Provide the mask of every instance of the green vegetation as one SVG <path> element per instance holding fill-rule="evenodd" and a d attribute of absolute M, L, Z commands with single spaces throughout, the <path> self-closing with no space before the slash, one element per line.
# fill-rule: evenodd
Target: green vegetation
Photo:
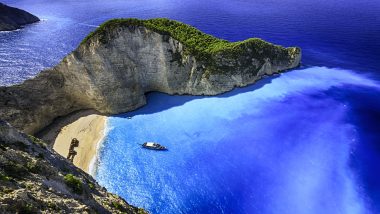
<path fill-rule="evenodd" d="M 46 149 L 46 143 L 40 139 L 35 137 L 31 135 L 28 135 L 28 136 L 32 141 L 34 143 L 41 146 L 41 147 Z"/>
<path fill-rule="evenodd" d="M 89 188 L 93 190 L 94 188 L 95 190 L 95 187 L 93 183 L 88 183 Z"/>
<path fill-rule="evenodd" d="M 164 42 L 168 42 L 170 37 L 180 42 L 184 47 L 182 51 L 174 50 L 167 50 L 171 53 L 171 58 L 170 62 L 175 62 L 180 66 L 184 66 L 183 59 L 190 55 L 197 60 L 200 69 L 204 70 L 202 75 L 205 79 L 209 78 L 211 74 L 225 74 L 227 75 L 246 72 L 250 75 L 255 75 L 269 59 L 273 64 L 290 63 L 300 52 L 300 48 L 286 48 L 266 42 L 258 38 L 251 38 L 243 41 L 231 42 L 206 34 L 191 26 L 180 22 L 163 18 L 144 20 L 130 18 L 128 19 L 113 19 L 106 22 L 101 25 L 84 39 L 81 44 L 89 44 L 89 41 L 98 41 L 106 45 L 123 30 L 135 31 L 139 27 L 143 27 L 150 31 L 160 33 Z"/>
<path fill-rule="evenodd" d="M 122 205 L 118 202 L 116 201 L 112 201 L 111 204 L 111 206 L 120 211 L 124 211 L 124 209 Z"/>
<path fill-rule="evenodd" d="M 5 175 L 1 172 L 0 173 L 0 181 L 10 181 L 11 179 L 11 178 Z"/>
<path fill-rule="evenodd" d="M 82 194 L 83 190 L 83 185 L 81 180 L 72 174 L 68 174 L 64 176 L 64 180 L 67 186 L 68 186 L 72 189 L 74 193 L 78 194 Z"/>
<path fill-rule="evenodd" d="M 85 43 L 93 37 L 98 37 L 101 42 L 106 43 L 109 39 L 111 29 L 112 30 L 121 27 L 134 27 L 143 26 L 151 30 L 159 33 L 163 35 L 167 35 L 177 40 L 183 44 L 191 54 L 198 58 L 207 62 L 215 54 L 220 53 L 227 57 L 230 56 L 235 57 L 242 53 L 245 53 L 249 49 L 257 53 L 270 47 L 271 49 L 286 50 L 280 46 L 276 46 L 257 38 L 252 38 L 244 41 L 236 42 L 231 42 L 214 37 L 210 35 L 206 34 L 191 26 L 180 22 L 163 18 L 144 20 L 129 18 L 131 19 L 113 19 L 106 22 L 101 25 L 93 32 L 88 35 L 81 43 Z"/>

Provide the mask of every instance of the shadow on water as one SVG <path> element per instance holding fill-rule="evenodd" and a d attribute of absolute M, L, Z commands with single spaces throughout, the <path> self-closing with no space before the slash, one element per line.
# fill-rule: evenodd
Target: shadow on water
<path fill-rule="evenodd" d="M 146 94 L 147 101 L 147 105 L 144 106 L 136 110 L 129 112 L 116 115 L 113 115 L 113 117 L 119 117 L 123 118 L 132 117 L 138 115 L 151 114 L 156 113 L 167 110 L 171 108 L 181 106 L 188 102 L 194 100 L 207 98 L 211 97 L 220 98 L 226 98 L 245 93 L 260 89 L 266 85 L 271 83 L 273 79 L 278 78 L 281 74 L 276 74 L 271 76 L 267 76 L 260 80 L 250 85 L 244 87 L 236 88 L 228 92 L 213 96 L 204 96 L 182 95 L 170 95 L 160 92 L 150 92 Z M 315 66 L 310 65 L 303 65 L 303 63 L 300 67 L 282 72 L 284 73 L 291 72 L 297 70 L 301 70 L 313 67 Z"/>
<path fill-rule="evenodd" d="M 217 98 L 226 98 L 256 90 L 257 90 L 272 82 L 273 79 L 278 77 L 282 74 L 276 74 L 271 76 L 267 76 L 260 80 L 255 83 L 245 87 L 236 88 L 231 91 L 219 95 L 213 96 L 204 96 L 182 95 L 170 95 L 160 92 L 150 92 L 146 94 L 147 104 L 139 109 L 132 111 L 115 115 L 112 115 L 112 117 L 116 117 L 125 118 L 132 117 L 138 115 L 143 115 L 152 114 L 167 110 L 171 108 L 181 106 L 190 101 L 200 99 L 208 98 L 212 97 Z M 87 109 L 85 110 L 80 110 L 61 117 L 56 118 L 54 121 L 42 130 L 35 134 L 38 137 L 42 139 L 52 146 L 62 127 L 72 123 L 82 117 L 94 114 L 108 116 L 91 109 Z M 298 69 L 305 69 L 314 66 L 308 66 L 302 65 Z M 292 69 L 285 72 L 290 72 L 296 69 Z"/>
<path fill-rule="evenodd" d="M 260 80 L 250 85 L 244 87 L 236 88 L 231 91 L 221 94 L 213 96 L 205 96 L 183 95 L 170 95 L 160 92 L 150 92 L 146 94 L 147 101 L 147 105 L 144 106 L 136 110 L 130 112 L 114 115 L 111 116 L 115 117 L 126 118 L 135 116 L 140 115 L 152 114 L 167 110 L 171 108 L 181 106 L 190 101 L 199 99 L 203 99 L 211 97 L 220 98 L 226 98 L 256 90 L 257 90 L 272 82 L 273 79 L 277 78 L 282 74 L 276 74 L 271 76 L 267 76 Z M 283 72 L 283 73 L 290 72 L 301 69 L 305 69 L 315 67 L 311 65 L 301 65 L 300 67 Z"/>
<path fill-rule="evenodd" d="M 226 98 L 256 90 L 257 90 L 272 82 L 273 79 L 278 77 L 279 75 L 277 74 L 272 76 L 264 78 L 251 85 L 244 87 L 236 88 L 231 91 L 219 95 L 213 96 L 204 96 L 182 95 L 170 95 L 160 92 L 150 92 L 146 94 L 147 101 L 147 105 L 144 106 L 136 110 L 129 112 L 116 115 L 113 115 L 113 117 L 127 118 L 139 115 L 143 115 L 152 114 L 167 110 L 171 108 L 181 106 L 188 102 L 199 99 L 203 99 L 212 97 L 219 98 Z"/>

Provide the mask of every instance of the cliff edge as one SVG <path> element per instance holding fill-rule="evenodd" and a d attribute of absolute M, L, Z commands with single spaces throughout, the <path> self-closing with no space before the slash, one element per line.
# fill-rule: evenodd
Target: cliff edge
<path fill-rule="evenodd" d="M 29 24 L 40 21 L 41 20 L 37 17 L 23 10 L 5 5 L 5 4 L 0 3 L 0 31 L 10 31 L 15 30 L 20 28 L 24 25 Z"/>
<path fill-rule="evenodd" d="M 236 87 L 241 87 L 251 84 L 260 79 L 265 75 L 269 75 L 299 66 L 302 51 L 296 47 L 286 48 L 268 43 L 260 39 L 254 38 L 239 42 L 232 43 L 206 34 L 190 26 L 173 20 L 161 19 L 140 20 L 136 19 L 115 19 L 104 23 L 84 40 L 77 49 L 63 59 L 58 65 L 53 68 L 42 71 L 38 76 L 21 84 L 8 87 L 0 87 L 0 117 L 25 132 L 31 134 L 38 132 L 52 122 L 55 118 L 67 115 L 72 112 L 85 109 L 93 109 L 104 114 L 115 114 L 130 111 L 142 106 L 146 103 L 145 93 L 155 91 L 171 94 L 214 95 L 229 91 Z"/>
<path fill-rule="evenodd" d="M 36 138 L 29 136 L 18 131 L 5 122 L 0 120 L 0 213 L 142 213 L 147 213 L 143 210 L 132 206 L 118 196 L 107 192 L 106 189 L 99 186 L 93 178 L 79 169 L 55 152 L 47 148 L 44 142 Z"/>

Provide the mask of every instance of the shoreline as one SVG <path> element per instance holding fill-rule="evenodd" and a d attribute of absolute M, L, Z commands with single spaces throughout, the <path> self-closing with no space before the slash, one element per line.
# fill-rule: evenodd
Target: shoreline
<path fill-rule="evenodd" d="M 96 161 L 97 152 L 100 142 L 104 139 L 107 120 L 107 117 L 99 114 L 88 112 L 83 115 L 83 111 L 80 116 L 76 115 L 77 119 L 73 121 L 68 122 L 64 125 L 62 125 L 60 129 L 56 130 L 52 133 L 48 133 L 44 136 L 49 138 L 49 135 L 56 134 L 55 140 L 52 140 L 51 143 L 52 149 L 62 156 L 66 158 L 68 154 L 71 141 L 73 138 L 77 138 L 79 141 L 79 146 L 74 148 L 77 153 L 74 158 L 73 164 L 89 174 L 92 174 L 93 165 Z"/>
<path fill-rule="evenodd" d="M 107 135 L 108 130 L 107 125 L 108 125 L 108 121 L 107 116 L 104 123 L 104 126 L 102 136 L 96 143 L 95 148 L 95 152 L 93 156 L 89 162 L 88 168 L 88 172 L 86 171 L 88 174 L 94 177 L 94 176 L 96 172 L 96 165 L 98 162 L 98 154 L 100 147 L 104 140 L 106 135 Z"/>

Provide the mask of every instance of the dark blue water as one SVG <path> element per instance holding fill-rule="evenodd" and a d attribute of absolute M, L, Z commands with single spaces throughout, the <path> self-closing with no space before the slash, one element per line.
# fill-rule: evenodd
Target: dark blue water
<path fill-rule="evenodd" d="M 135 17 L 142 18 L 165 17 L 176 19 L 193 25 L 210 34 L 232 41 L 242 40 L 251 37 L 258 37 L 287 46 L 300 46 L 303 50 L 303 67 L 294 71 L 261 81 L 255 85 L 215 97 L 170 96 L 152 93 L 148 97 L 149 105 L 135 112 L 108 118 L 108 132 L 100 148 L 97 163 L 94 167 L 96 179 L 109 190 L 119 194 L 132 204 L 143 207 L 154 213 L 380 213 L 380 118 L 379 81 L 380 51 L 380 3 L 375 0 L 354 1 L 350 0 L 323 1 L 293 0 L 235 0 L 227 1 L 205 0 L 184 1 L 172 0 L 85 1 L 63 0 L 54 1 L 42 0 L 5 0 L 8 4 L 26 9 L 42 18 L 42 22 L 28 26 L 19 31 L 0 33 L 0 84 L 5 85 L 17 83 L 34 76 L 42 69 L 55 65 L 63 57 L 77 46 L 84 37 L 98 25 L 109 18 L 122 17 Z M 138 144 L 147 141 L 157 141 L 169 147 L 169 152 L 154 152 L 141 149 Z"/>
<path fill-rule="evenodd" d="M 313 1 L 305 0 L 232 0 L 227 1 L 207 0 L 182 1 L 176 0 L 115 0 L 111 1 L 95 0 L 88 1 L 66 0 L 51 1 L 47 0 L 5 0 L 4 3 L 23 8 L 37 15 L 45 21 L 29 26 L 22 30 L 10 33 L 0 33 L 0 85 L 13 84 L 33 76 L 42 69 L 56 64 L 68 53 L 77 47 L 81 40 L 98 25 L 108 19 L 118 17 L 134 17 L 143 18 L 166 17 L 176 19 L 193 25 L 206 32 L 221 38 L 233 41 L 242 40 L 252 37 L 259 37 L 269 41 L 288 46 L 296 45 L 302 47 L 304 53 L 303 64 L 343 68 L 352 70 L 377 72 L 380 64 L 380 15 L 380 3 L 376 0 L 336 0 L 332 1 L 324 0 Z"/>

